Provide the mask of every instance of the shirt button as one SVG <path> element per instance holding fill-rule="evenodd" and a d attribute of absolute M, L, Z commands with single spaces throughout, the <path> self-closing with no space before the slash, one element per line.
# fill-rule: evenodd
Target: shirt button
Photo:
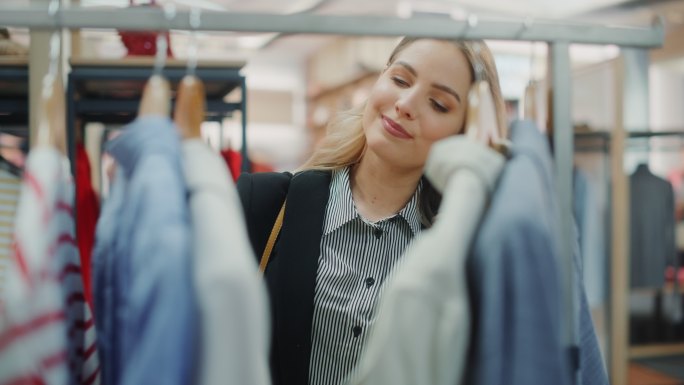
<path fill-rule="evenodd" d="M 380 228 L 375 228 L 374 231 L 374 236 L 378 239 L 380 239 L 383 233 L 383 230 Z"/>
<path fill-rule="evenodd" d="M 369 288 L 374 285 L 375 281 L 376 280 L 372 277 L 369 277 L 365 279 L 365 283 L 368 288 Z"/>
<path fill-rule="evenodd" d="M 362 332 L 362 327 L 357 325 L 352 328 L 352 330 L 354 338 L 357 338 Z"/>

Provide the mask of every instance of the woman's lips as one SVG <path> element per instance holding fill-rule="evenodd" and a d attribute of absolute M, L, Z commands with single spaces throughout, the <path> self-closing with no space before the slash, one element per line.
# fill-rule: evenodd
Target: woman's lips
<path fill-rule="evenodd" d="M 405 139 L 411 139 L 414 137 L 410 134 L 405 130 L 404 130 L 402 126 L 391 119 L 383 115 L 382 118 L 382 124 L 386 131 L 392 135 L 398 138 Z"/>

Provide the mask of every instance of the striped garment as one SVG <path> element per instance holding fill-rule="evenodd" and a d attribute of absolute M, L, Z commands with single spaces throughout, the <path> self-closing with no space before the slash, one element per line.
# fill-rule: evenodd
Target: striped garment
<path fill-rule="evenodd" d="M 4 302 L 5 294 L 5 284 L 10 254 L 15 214 L 18 201 L 21 183 L 20 177 L 6 170 L 0 168 L 0 306 Z"/>
<path fill-rule="evenodd" d="M 327 204 L 315 291 L 312 331 L 312 348 L 309 373 L 310 385 L 334 385 L 343 383 L 353 371 L 368 335 L 368 331 L 375 318 L 373 311 L 384 283 L 390 276 L 391 271 L 412 239 L 421 229 L 418 207 L 419 187 L 409 202 L 397 215 L 372 223 L 361 217 L 355 208 L 350 187 L 348 167 L 333 172 L 330 188 L 330 198 Z"/>
<path fill-rule="evenodd" d="M 0 384 L 99 384 L 99 364 L 95 347 L 96 339 L 91 311 L 85 302 L 78 251 L 74 240 L 73 198 L 73 184 L 66 159 L 56 151 L 48 148 L 37 148 L 30 152 L 25 168 L 15 223 L 13 251 L 8 267 L 5 304 L 0 313 Z"/>

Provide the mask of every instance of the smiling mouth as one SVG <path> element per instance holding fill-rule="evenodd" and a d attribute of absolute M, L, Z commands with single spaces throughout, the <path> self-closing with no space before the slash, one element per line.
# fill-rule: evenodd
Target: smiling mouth
<path fill-rule="evenodd" d="M 390 134 L 395 137 L 402 139 L 410 139 L 414 138 L 406 130 L 404 130 L 402 126 L 391 119 L 383 115 L 381 121 L 382 119 L 382 124 L 384 129 Z"/>

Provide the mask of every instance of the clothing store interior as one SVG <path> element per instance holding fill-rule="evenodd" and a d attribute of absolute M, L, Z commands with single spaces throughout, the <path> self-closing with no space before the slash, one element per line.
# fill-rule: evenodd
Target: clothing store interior
<path fill-rule="evenodd" d="M 136 384 L 341 385 L 345 384 L 684 385 L 684 0 L 4 0 L 0 2 L 0 384 Z"/>

